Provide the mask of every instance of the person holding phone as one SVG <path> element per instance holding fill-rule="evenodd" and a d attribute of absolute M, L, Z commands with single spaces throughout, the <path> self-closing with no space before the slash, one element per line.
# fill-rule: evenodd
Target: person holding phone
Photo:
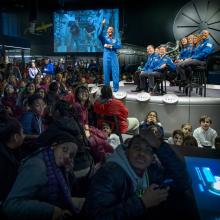
<path fill-rule="evenodd" d="M 173 167 L 184 176 L 186 171 L 182 167 L 181 162 L 169 146 L 160 148 L 160 142 L 156 136 L 152 131 L 148 130 L 144 135 L 135 135 L 129 142 L 127 146 L 123 145 L 119 145 L 116 149 L 114 153 L 107 158 L 107 162 L 98 170 L 91 183 L 83 209 L 83 214 L 90 219 L 126 220 L 131 219 L 162 219 L 161 217 L 169 219 L 193 219 L 185 217 L 189 212 L 184 202 L 186 202 L 183 196 L 176 198 L 174 193 L 182 194 L 191 186 L 186 178 L 186 185 L 183 189 L 179 184 L 169 166 L 171 162 L 177 166 Z M 156 153 L 162 165 L 161 167 L 154 160 L 154 155 Z M 173 180 L 167 180 L 173 178 Z"/>
<path fill-rule="evenodd" d="M 110 76 L 112 72 L 113 86 L 113 92 L 117 92 L 119 89 L 119 66 L 117 54 L 117 49 L 121 48 L 121 43 L 120 39 L 118 39 L 114 38 L 113 33 L 114 35 L 114 28 L 112 27 L 108 27 L 107 30 L 107 34 L 104 33 L 106 21 L 105 18 L 102 22 L 102 26 L 101 31 L 99 35 L 99 38 L 104 48 L 103 55 L 103 62 L 104 80 L 104 84 L 108 86 L 110 85 Z"/>

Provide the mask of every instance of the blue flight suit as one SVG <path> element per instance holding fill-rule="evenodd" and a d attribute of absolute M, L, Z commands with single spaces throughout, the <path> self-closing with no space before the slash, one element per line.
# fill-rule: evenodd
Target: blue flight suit
<path fill-rule="evenodd" d="M 209 39 L 204 39 L 194 50 L 194 52 L 192 56 L 190 57 L 193 59 L 199 60 L 201 61 L 205 61 L 209 54 L 211 54 L 213 51 L 213 45 L 214 44 L 210 43 Z"/>
<path fill-rule="evenodd" d="M 148 54 L 147 61 L 145 64 L 144 68 L 144 72 L 148 72 L 152 71 L 154 65 L 156 60 L 159 59 L 159 55 L 154 53 L 149 55 Z"/>
<path fill-rule="evenodd" d="M 176 65 L 173 62 L 171 58 L 167 55 L 163 55 L 161 58 L 160 55 L 158 60 L 155 60 L 155 62 L 152 67 L 152 70 L 155 71 L 159 71 L 159 72 L 161 71 L 160 67 L 162 66 L 160 65 L 167 64 L 169 70 L 170 69 L 172 71 L 173 71 L 176 69 Z"/>
<path fill-rule="evenodd" d="M 187 81 L 191 78 L 192 74 L 192 70 L 197 67 L 204 66 L 205 64 L 205 62 L 209 54 L 211 54 L 213 51 L 213 45 L 214 44 L 210 43 L 209 39 L 204 39 L 195 47 L 193 47 L 191 58 L 190 60 L 186 60 L 178 64 L 176 69 L 177 73 L 180 77 L 182 81 Z"/>
<path fill-rule="evenodd" d="M 186 47 L 184 47 L 181 49 L 179 58 L 180 60 L 184 60 L 190 57 L 191 57 L 192 51 L 193 48 L 191 44 L 187 45 Z"/>
<path fill-rule="evenodd" d="M 116 92 L 119 90 L 119 66 L 117 54 L 117 49 L 121 48 L 121 41 L 118 39 L 112 38 L 112 39 L 106 34 L 104 34 L 104 27 L 102 27 L 101 34 L 100 32 L 99 38 L 103 46 L 106 44 L 109 44 L 113 46 L 112 49 L 104 47 L 103 56 L 103 62 L 104 80 L 104 84 L 106 85 L 110 85 L 110 75 L 112 71 L 113 87 L 113 91 Z"/>
<path fill-rule="evenodd" d="M 148 54 L 147 59 L 147 60 L 144 67 L 144 71 L 140 73 L 139 78 L 139 80 L 137 84 L 140 89 L 143 90 L 143 89 L 147 91 L 148 89 L 148 87 L 146 87 L 147 83 L 148 75 L 149 72 L 152 72 L 155 64 L 159 58 L 159 55 L 155 53 L 151 54 Z"/>
<path fill-rule="evenodd" d="M 176 69 L 176 65 L 174 64 L 172 60 L 168 55 L 163 55 L 161 58 L 158 54 L 158 57 L 155 57 L 152 62 L 146 75 L 148 76 L 148 81 L 151 92 L 155 85 L 154 80 L 155 77 L 160 77 L 160 76 L 165 73 L 162 73 L 163 69 L 159 68 L 164 64 L 167 64 L 168 68 L 173 71 Z M 140 84 L 140 88 L 143 89 L 144 89 L 145 85 L 143 84 L 144 83 L 143 77 L 145 76 L 141 75 L 141 79 L 140 79 L 143 83 L 142 82 Z"/>

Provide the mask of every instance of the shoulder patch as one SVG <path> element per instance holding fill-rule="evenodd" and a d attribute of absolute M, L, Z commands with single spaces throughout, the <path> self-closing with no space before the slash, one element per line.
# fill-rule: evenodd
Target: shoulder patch
<path fill-rule="evenodd" d="M 212 44 L 211 43 L 207 43 L 207 47 L 208 47 L 212 48 Z"/>

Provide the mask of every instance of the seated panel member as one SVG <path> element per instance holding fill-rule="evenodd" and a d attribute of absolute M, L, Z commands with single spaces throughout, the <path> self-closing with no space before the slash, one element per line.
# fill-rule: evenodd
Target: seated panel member
<path fill-rule="evenodd" d="M 151 66 L 149 71 L 146 73 L 142 73 L 140 76 L 140 89 L 144 89 L 146 86 L 146 75 L 148 78 L 150 93 L 153 94 L 154 92 L 154 88 L 155 84 L 154 81 L 155 77 L 159 77 L 163 75 L 161 74 L 166 74 L 163 72 L 167 67 L 171 70 L 175 70 L 176 66 L 173 62 L 171 58 L 167 55 L 166 54 L 166 47 L 164 46 L 160 46 L 159 51 L 159 57 L 155 59 Z"/>
<path fill-rule="evenodd" d="M 204 66 L 206 62 L 206 60 L 209 54 L 211 54 L 213 51 L 213 45 L 209 40 L 209 31 L 207 30 L 203 30 L 201 33 L 201 41 L 198 45 L 198 46 L 193 48 L 192 55 L 191 57 L 178 64 L 176 70 L 178 75 L 180 75 L 182 81 L 183 80 L 184 81 L 191 76 L 192 72 L 193 69 L 197 67 Z"/>
<path fill-rule="evenodd" d="M 148 45 L 147 48 L 147 60 L 144 66 L 144 70 L 142 71 L 138 71 L 135 73 L 134 82 L 137 86 L 135 90 L 131 90 L 131 92 L 139 92 L 143 90 L 143 89 L 140 88 L 140 74 L 142 74 L 142 75 L 146 76 L 146 78 L 142 80 L 145 80 L 145 86 L 147 83 L 146 84 L 147 76 L 148 75 L 144 75 L 146 73 L 152 71 L 152 66 L 155 62 L 156 61 L 154 60 L 159 58 L 159 55 L 155 53 L 154 46 L 152 45 Z"/>
<path fill-rule="evenodd" d="M 179 57 L 176 61 L 175 59 L 175 63 L 178 63 L 190 57 L 191 57 L 192 49 L 192 44 L 189 44 L 187 38 L 185 37 L 184 36 L 181 40 L 180 44 L 180 48 L 181 48 Z"/>

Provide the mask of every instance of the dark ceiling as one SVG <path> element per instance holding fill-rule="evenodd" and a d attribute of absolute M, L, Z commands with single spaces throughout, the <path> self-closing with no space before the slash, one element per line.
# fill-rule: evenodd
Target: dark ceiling
<path fill-rule="evenodd" d="M 125 0 L 28 0 L 1 0 L 1 9 L 11 10 L 22 9 L 28 9 L 33 7 L 37 7 L 37 9 L 60 10 L 58 9 L 82 8 L 106 7 L 110 7 L 119 6 L 124 3 Z"/>

